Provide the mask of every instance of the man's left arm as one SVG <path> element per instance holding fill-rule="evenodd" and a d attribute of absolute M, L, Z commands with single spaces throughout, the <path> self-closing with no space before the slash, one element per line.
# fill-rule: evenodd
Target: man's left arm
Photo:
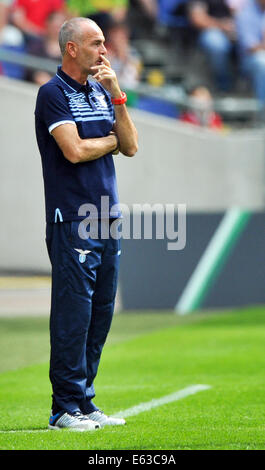
<path fill-rule="evenodd" d="M 138 136 L 137 131 L 127 110 L 126 104 L 114 104 L 116 121 L 114 125 L 113 130 L 117 136 L 119 143 L 119 148 L 120 152 L 127 156 L 131 157 L 134 156 L 138 149 Z M 115 72 L 111 68 L 110 62 L 102 55 L 103 65 L 93 67 L 99 71 L 93 76 L 98 82 L 102 84 L 107 91 L 111 94 L 112 98 L 117 99 L 121 98 L 121 92 Z"/>
<path fill-rule="evenodd" d="M 120 105 L 115 105 L 115 111 L 116 121 L 113 127 L 113 129 L 117 136 L 119 143 L 119 148 L 120 152 L 127 156 L 131 157 L 134 156 L 138 149 L 138 140 L 137 131 L 131 119 L 125 104 Z"/>

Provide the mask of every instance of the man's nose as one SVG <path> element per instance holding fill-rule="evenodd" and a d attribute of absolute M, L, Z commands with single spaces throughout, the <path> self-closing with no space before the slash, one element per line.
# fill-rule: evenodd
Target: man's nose
<path fill-rule="evenodd" d="M 104 44 L 102 44 L 101 49 L 101 54 L 103 54 L 103 55 L 107 53 L 107 50 Z"/>

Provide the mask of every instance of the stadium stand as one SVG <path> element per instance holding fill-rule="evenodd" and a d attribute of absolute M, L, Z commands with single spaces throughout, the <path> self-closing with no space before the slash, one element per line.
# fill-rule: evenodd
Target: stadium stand
<path fill-rule="evenodd" d="M 34 82 L 40 85 L 46 81 L 55 71 L 60 58 L 56 44 L 56 37 L 59 27 L 65 19 L 71 16 L 81 15 L 93 18 L 101 25 L 108 41 L 108 32 L 112 43 L 116 45 L 110 51 L 114 68 L 128 94 L 130 106 L 177 119 L 195 103 L 189 100 L 190 88 L 202 87 L 207 88 L 213 97 L 213 109 L 228 126 L 234 127 L 263 125 L 263 115 L 260 111 L 261 94 L 257 84 L 257 73 L 247 74 L 242 70 L 240 53 L 242 29 L 240 22 L 249 0 L 205 0 L 201 1 L 187 0 L 89 0 L 85 1 L 73 0 L 36 0 L 32 9 L 30 0 L 0 0 L 0 29 L 1 33 L 0 48 L 1 74 L 5 76 Z M 263 0 L 255 0 L 260 17 L 264 17 Z M 220 51 L 220 41 L 229 45 L 226 52 Z M 122 61 L 120 56 L 125 52 L 126 59 Z M 217 45 L 217 34 L 220 40 Z"/>

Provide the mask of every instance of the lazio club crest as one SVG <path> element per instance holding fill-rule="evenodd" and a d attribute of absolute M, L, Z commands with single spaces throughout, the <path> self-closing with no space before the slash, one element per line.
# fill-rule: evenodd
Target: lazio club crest
<path fill-rule="evenodd" d="M 90 253 L 92 251 L 86 250 L 76 249 L 75 247 L 75 252 L 76 250 L 79 254 L 79 261 L 80 263 L 84 263 L 86 260 L 86 255 Z"/>

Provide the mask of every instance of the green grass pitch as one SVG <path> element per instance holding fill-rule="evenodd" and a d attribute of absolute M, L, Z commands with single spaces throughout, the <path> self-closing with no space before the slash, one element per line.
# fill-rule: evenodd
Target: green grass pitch
<path fill-rule="evenodd" d="M 117 449 L 149 450 L 222 449 L 265 449 L 264 389 L 265 385 L 265 358 L 264 354 L 265 334 L 265 307 L 255 307 L 224 312 L 197 313 L 184 317 L 179 317 L 170 312 L 129 313 L 115 315 L 111 332 L 104 350 L 97 379 L 95 384 L 97 393 L 96 404 L 109 414 L 167 395 L 193 384 L 208 384 L 213 388 L 128 418 L 126 427 L 106 428 L 92 432 L 47 431 L 51 400 L 51 389 L 48 377 L 49 343 L 47 318 L 26 318 L 0 319 L 0 400 L 1 404 L 0 425 L 0 450 L 39 450 L 58 449 L 62 450 Z"/>

